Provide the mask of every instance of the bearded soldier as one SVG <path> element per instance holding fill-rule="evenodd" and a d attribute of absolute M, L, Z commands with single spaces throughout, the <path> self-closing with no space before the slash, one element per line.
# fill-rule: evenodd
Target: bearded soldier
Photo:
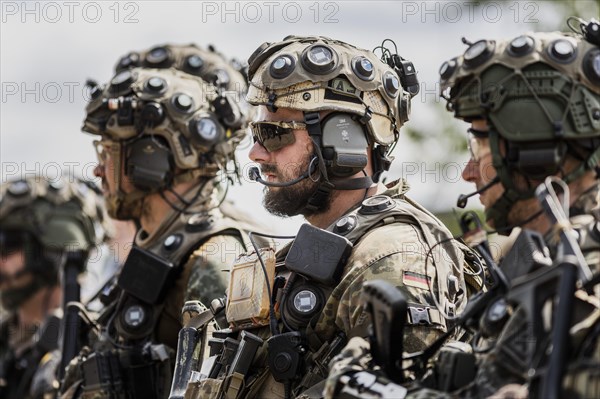
<path fill-rule="evenodd" d="M 60 275 L 66 252 L 76 250 L 90 251 L 105 239 L 109 231 L 101 197 L 97 195 L 89 184 L 74 178 L 58 178 L 50 180 L 40 175 L 28 178 L 8 181 L 0 186 L 0 300 L 3 310 L 0 326 L 0 397 L 8 399 L 39 398 L 56 393 L 55 372 L 61 357 L 56 351 L 62 343 L 59 339 L 62 298 Z"/>
<path fill-rule="evenodd" d="M 255 143 L 249 157 L 261 167 L 250 172 L 252 178 L 265 186 L 264 205 L 269 212 L 281 216 L 303 215 L 310 224 L 302 226 L 292 245 L 277 253 L 270 284 L 265 289 L 272 301 L 261 317 L 251 303 L 246 306 L 245 289 L 239 281 L 248 281 L 242 267 L 232 269 L 226 316 L 231 328 L 215 336 L 212 343 L 219 348 L 192 379 L 187 395 L 197 398 L 306 397 L 321 397 L 327 363 L 341 348 L 349 337 L 365 335 L 368 322 L 358 301 L 361 283 L 376 278 L 389 280 L 405 293 L 410 302 L 406 316 L 410 325 L 405 341 L 412 350 L 422 349 L 447 329 L 446 317 L 460 311 L 465 302 L 467 289 L 462 274 L 464 248 L 453 242 L 450 233 L 436 218 L 407 196 L 407 181 L 397 181 L 386 186 L 379 182 L 381 174 L 389 168 L 391 150 L 398 139 L 399 129 L 408 118 L 411 97 L 418 92 L 416 73 L 411 62 L 388 52 L 384 63 L 372 52 L 330 38 L 289 36 L 280 42 L 263 44 L 249 59 L 249 102 L 257 107 L 257 114 L 251 128 Z M 243 357 L 253 359 L 252 363 L 238 361 Z"/>
<path fill-rule="evenodd" d="M 600 25 L 594 19 L 590 23 L 570 18 L 569 23 L 576 21 L 575 33 L 530 33 L 507 40 L 481 40 L 471 44 L 463 55 L 444 63 L 440 70 L 442 92 L 455 116 L 471 124 L 468 141 L 471 157 L 462 174 L 464 179 L 475 184 L 485 211 L 487 223 L 504 235 L 517 226 L 524 228 L 510 252 L 504 252 L 496 284 L 501 295 L 492 296 L 475 322 L 476 336 L 471 353 L 477 353 L 477 357 L 465 353 L 457 354 L 464 360 L 461 371 L 447 362 L 434 368 L 438 373 L 456 377 L 462 384 L 425 384 L 447 392 L 428 392 L 418 388 L 403 397 L 489 397 L 591 398 L 600 396 L 600 288 L 598 281 L 600 262 L 599 208 L 600 197 Z M 365 346 L 361 351 L 356 344 L 352 361 L 341 360 L 334 365 L 329 385 L 331 397 L 345 388 L 339 386 L 340 376 L 351 374 L 368 364 Z M 558 212 L 548 205 L 555 191 L 562 197 L 562 209 Z"/>
<path fill-rule="evenodd" d="M 181 310 L 185 300 L 196 299 L 207 305 L 225 294 L 227 274 L 223 272 L 245 248 L 245 231 L 252 229 L 252 221 L 225 201 L 228 188 L 237 176 L 234 151 L 244 136 L 248 114 L 240 98 L 247 88 L 243 74 L 212 49 L 204 50 L 193 45 L 181 46 L 166 45 L 126 55 L 118 62 L 116 74 L 106 86 L 93 85 L 83 130 L 101 137 L 95 142 L 99 163 L 95 171 L 101 179 L 109 214 L 118 219 L 135 221 L 139 226 L 132 249 L 113 289 L 105 294 L 106 307 L 96 321 L 101 327 L 70 367 L 64 385 L 65 396 L 161 398 L 168 394 L 178 333 L 181 327 Z"/>

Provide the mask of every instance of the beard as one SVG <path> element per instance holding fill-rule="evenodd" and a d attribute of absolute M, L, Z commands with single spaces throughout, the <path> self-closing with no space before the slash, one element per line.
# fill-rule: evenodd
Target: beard
<path fill-rule="evenodd" d="M 331 192 L 325 199 L 316 209 L 308 209 L 307 206 L 310 199 L 317 191 L 321 183 L 320 181 L 314 181 L 310 178 L 306 178 L 297 183 L 287 187 L 265 187 L 264 192 L 263 205 L 268 212 L 276 216 L 285 217 L 295 216 L 300 214 L 306 217 L 321 213 L 327 212 L 330 207 Z M 304 161 L 295 171 L 294 176 L 288 177 L 284 176 L 275 164 L 265 164 L 261 165 L 262 173 L 274 174 L 279 182 L 287 182 L 300 176 L 308 169 L 312 157 L 308 156 Z"/>

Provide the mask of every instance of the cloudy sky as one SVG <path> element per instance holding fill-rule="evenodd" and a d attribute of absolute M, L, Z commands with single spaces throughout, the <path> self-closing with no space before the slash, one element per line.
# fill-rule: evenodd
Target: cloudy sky
<path fill-rule="evenodd" d="M 0 161 L 3 180 L 38 173 L 52 177 L 69 170 L 91 179 L 95 160 L 91 136 L 80 132 L 85 100 L 84 82 L 88 77 L 104 82 L 110 79 L 113 66 L 120 56 L 132 50 L 141 50 L 160 43 L 196 43 L 202 46 L 213 44 L 226 55 L 245 60 L 262 42 L 279 40 L 288 35 L 323 35 L 340 39 L 361 47 L 372 49 L 388 37 L 395 41 L 400 55 L 415 62 L 421 84 L 421 93 L 414 99 L 410 123 L 416 128 L 433 131 L 441 125 L 436 83 L 439 66 L 445 60 L 462 53 L 466 49 L 460 39 L 464 36 L 471 41 L 483 38 L 509 38 L 529 30 L 554 30 L 563 28 L 566 15 L 551 1 L 497 1 L 474 3 L 463 1 L 296 1 L 292 2 L 274 1 L 103 1 L 91 2 L 69 1 L 2 1 L 0 32 L 0 77 L 1 83 L 0 122 Z M 449 163 L 447 148 L 419 147 L 403 137 L 397 147 L 395 165 L 389 178 L 395 178 L 404 173 L 412 185 L 412 197 L 435 210 L 451 209 L 458 193 L 472 190 L 470 186 L 459 181 L 458 169 L 466 161 L 466 154 L 459 155 Z M 252 207 L 260 217 L 270 218 L 260 207 L 261 188 L 257 183 L 247 182 L 232 191 L 232 200 L 256 205 Z M 598 2 L 581 0 L 576 2 L 582 18 L 599 16 Z M 281 232 L 291 233 L 300 220 L 269 219 Z M 239 157 L 242 164 L 247 163 L 247 150 L 241 149 Z"/>

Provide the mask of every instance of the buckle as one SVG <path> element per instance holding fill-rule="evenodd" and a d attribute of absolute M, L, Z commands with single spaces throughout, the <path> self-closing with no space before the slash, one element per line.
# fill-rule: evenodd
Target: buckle
<path fill-rule="evenodd" d="M 429 314 L 429 307 L 419 307 L 409 306 L 408 308 L 410 319 L 410 324 L 421 325 L 431 325 L 432 323 Z"/>

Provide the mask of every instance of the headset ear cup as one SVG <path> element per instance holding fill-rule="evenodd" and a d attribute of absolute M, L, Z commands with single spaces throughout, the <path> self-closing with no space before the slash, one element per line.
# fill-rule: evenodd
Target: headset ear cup
<path fill-rule="evenodd" d="M 128 145 L 128 149 L 126 161 L 126 174 L 135 188 L 145 192 L 151 192 L 156 191 L 170 184 L 173 176 L 173 156 L 165 139 L 157 137 L 145 137 L 139 139 Z"/>
<path fill-rule="evenodd" d="M 322 152 L 328 167 L 328 175 L 342 178 L 351 176 L 361 171 L 367 166 L 369 145 L 367 139 L 366 126 L 361 123 L 357 120 L 357 116 L 346 113 L 332 113 L 325 118 L 321 123 L 322 141 Z"/>

